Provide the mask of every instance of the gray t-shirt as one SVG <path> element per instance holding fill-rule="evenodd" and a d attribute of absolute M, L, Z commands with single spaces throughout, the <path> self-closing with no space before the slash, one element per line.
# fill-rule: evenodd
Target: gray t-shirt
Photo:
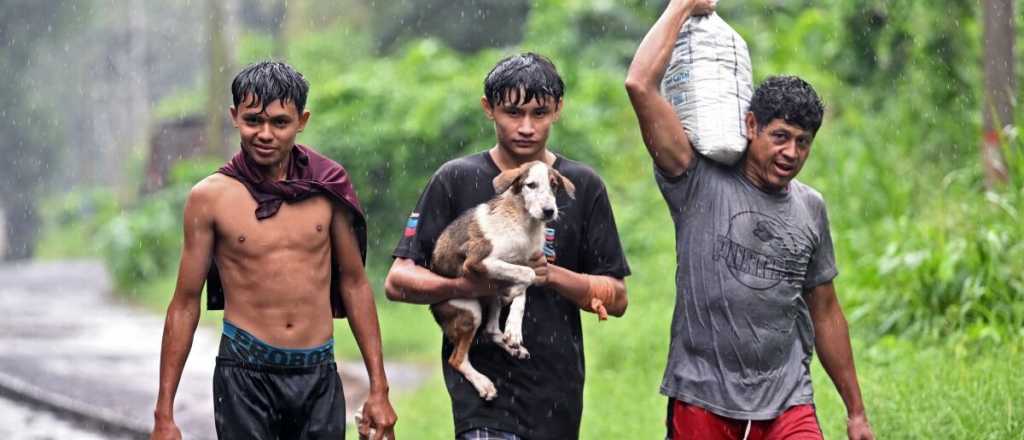
<path fill-rule="evenodd" d="M 837 274 L 825 205 L 820 193 L 793 179 L 785 191 L 771 194 L 756 187 L 741 173 L 740 164 L 728 168 L 697 155 L 689 170 L 673 179 L 656 172 L 656 180 L 671 212 L 676 229 L 677 289 L 668 363 L 661 388 L 662 394 L 727 417 L 745 420 L 773 419 L 791 406 L 813 402 L 810 369 L 815 331 L 803 292 L 832 280 Z"/>

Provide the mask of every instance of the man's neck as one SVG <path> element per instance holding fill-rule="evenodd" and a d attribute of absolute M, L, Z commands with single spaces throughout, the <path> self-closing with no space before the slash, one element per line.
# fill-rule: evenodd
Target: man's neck
<path fill-rule="evenodd" d="M 498 167 L 500 171 L 517 168 L 526 163 L 534 161 L 544 161 L 548 166 L 553 166 L 556 160 L 556 156 L 545 147 L 532 156 L 514 156 L 509 154 L 497 144 L 487 152 Z"/>
<path fill-rule="evenodd" d="M 287 179 L 287 171 L 291 160 L 291 156 L 289 153 L 281 162 L 267 166 L 263 166 L 257 165 L 257 170 L 264 179 L 271 182 L 275 182 Z"/>
<path fill-rule="evenodd" d="M 788 184 L 781 187 L 768 184 L 757 171 L 751 163 L 744 158 L 740 171 L 741 174 L 755 187 L 767 193 L 778 193 L 783 192 L 788 188 Z"/>

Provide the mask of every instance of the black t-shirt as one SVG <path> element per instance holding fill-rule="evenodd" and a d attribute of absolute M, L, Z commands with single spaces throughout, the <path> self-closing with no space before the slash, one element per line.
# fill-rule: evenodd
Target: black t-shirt
<path fill-rule="evenodd" d="M 442 348 L 442 363 L 445 380 L 451 397 L 456 433 L 480 427 L 487 427 L 515 433 L 529 439 L 572 439 L 578 437 L 582 410 L 584 374 L 583 346 L 579 307 L 549 288 L 529 287 L 523 323 L 524 345 L 531 354 L 529 360 L 514 359 L 479 331 L 470 351 L 470 360 L 476 369 L 494 381 L 498 396 L 490 402 L 481 399 L 473 386 L 446 362 L 454 346 L 445 337 Z M 557 156 L 553 167 L 573 182 L 576 188 L 575 201 L 561 191 L 556 195 L 559 212 L 558 221 L 547 225 L 544 250 L 549 262 L 575 272 L 624 278 L 630 273 L 620 242 L 605 187 L 599 176 L 589 166 Z M 393 256 L 414 260 L 418 266 L 428 267 L 436 241 L 443 229 L 460 214 L 494 197 L 493 180 L 500 172 L 487 151 L 448 162 L 438 169 L 425 188 Z M 507 308 L 501 315 L 502 328 L 507 314 Z"/>

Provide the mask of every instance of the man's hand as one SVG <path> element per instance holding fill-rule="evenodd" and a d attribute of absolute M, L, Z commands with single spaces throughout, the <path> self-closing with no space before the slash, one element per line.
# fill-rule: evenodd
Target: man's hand
<path fill-rule="evenodd" d="M 361 417 L 357 418 L 359 437 L 371 440 L 394 440 L 395 436 L 393 430 L 397 417 L 388 399 L 386 393 L 372 393 L 362 408 Z"/>
<path fill-rule="evenodd" d="M 537 252 L 531 256 L 529 266 L 535 271 L 535 277 L 533 285 L 538 286 L 545 286 L 548 282 L 549 269 L 546 256 L 541 252 Z"/>
<path fill-rule="evenodd" d="M 166 419 L 158 418 L 155 423 L 153 431 L 150 437 L 151 440 L 182 440 L 182 435 L 179 429 L 176 425 L 173 419 Z"/>
<path fill-rule="evenodd" d="M 717 4 L 717 0 L 681 0 L 683 1 L 691 6 L 691 16 L 702 16 L 711 14 L 715 9 Z"/>
<path fill-rule="evenodd" d="M 848 420 L 848 436 L 850 440 L 874 440 L 875 437 L 865 415 L 861 414 L 861 415 L 850 417 Z"/>

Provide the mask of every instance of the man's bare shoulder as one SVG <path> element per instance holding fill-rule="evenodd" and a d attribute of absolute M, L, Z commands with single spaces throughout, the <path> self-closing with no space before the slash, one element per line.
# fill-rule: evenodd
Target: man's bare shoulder
<path fill-rule="evenodd" d="M 214 192 L 236 186 L 241 185 L 241 182 L 233 178 L 220 173 L 215 173 L 206 177 L 193 186 L 192 192 Z"/>
<path fill-rule="evenodd" d="M 225 175 L 218 173 L 214 173 L 194 185 L 190 191 L 188 198 L 190 203 L 200 203 L 202 204 L 215 202 L 219 197 L 241 186 L 241 183 L 234 179 Z"/>

